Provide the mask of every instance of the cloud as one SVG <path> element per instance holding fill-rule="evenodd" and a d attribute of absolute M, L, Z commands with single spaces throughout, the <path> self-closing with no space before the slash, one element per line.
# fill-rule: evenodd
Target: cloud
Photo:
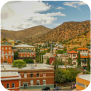
<path fill-rule="evenodd" d="M 66 15 L 60 12 L 44 13 L 46 14 L 40 12 L 47 11 L 51 8 L 51 5 L 45 3 L 40 1 L 41 2 L 37 1 L 36 2 L 34 1 L 29 2 L 27 1 L 28 2 L 22 1 L 11 1 L 7 3 L 2 7 L 1 12 L 1 28 L 3 29 L 12 30 L 16 31 L 21 30 L 35 26 L 40 25 L 45 25 L 50 24 L 54 21 L 57 20 L 57 16 L 66 16 Z"/>
<path fill-rule="evenodd" d="M 84 5 L 86 5 L 86 3 L 79 1 L 77 2 L 65 2 L 63 3 L 64 5 L 76 8 L 78 8 L 78 10 L 80 10 L 79 6 Z"/>
<path fill-rule="evenodd" d="M 64 9 L 66 8 L 60 7 L 55 8 L 58 9 Z"/>

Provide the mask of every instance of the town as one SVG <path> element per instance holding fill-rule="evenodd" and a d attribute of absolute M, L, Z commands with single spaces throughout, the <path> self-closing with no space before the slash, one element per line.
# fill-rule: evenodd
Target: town
<path fill-rule="evenodd" d="M 91 53 L 89 48 L 81 47 L 80 49 L 80 47 L 75 50 L 67 51 L 66 47 L 62 46 L 62 44 L 61 43 L 53 42 L 54 41 L 43 43 L 34 43 L 33 45 L 27 44 L 18 40 L 16 41 L 12 40 L 8 40 L 4 38 L 3 40 L 2 38 L 1 49 L 1 80 L 2 84 L 5 88 L 9 90 L 13 90 L 36 89 L 36 90 L 43 89 L 47 90 L 48 88 L 55 91 L 56 90 L 62 90 L 60 89 L 67 90 L 80 90 L 84 89 L 89 85 L 90 81 L 90 63 Z"/>

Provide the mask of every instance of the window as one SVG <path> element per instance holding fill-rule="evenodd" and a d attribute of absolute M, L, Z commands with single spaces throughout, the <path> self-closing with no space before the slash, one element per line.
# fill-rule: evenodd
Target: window
<path fill-rule="evenodd" d="M 76 55 L 73 55 L 73 57 L 76 57 Z"/>
<path fill-rule="evenodd" d="M 4 88 L 4 84 L 0 85 L 3 87 L 0 88 Z"/>
<path fill-rule="evenodd" d="M 30 77 L 33 77 L 33 74 L 30 74 Z"/>
<path fill-rule="evenodd" d="M 7 51 L 5 51 L 5 54 L 7 54 Z"/>
<path fill-rule="evenodd" d="M 6 88 L 9 88 L 9 84 L 6 84 Z"/>
<path fill-rule="evenodd" d="M 8 56 L 5 56 L 5 59 L 8 59 Z"/>
<path fill-rule="evenodd" d="M 24 78 L 28 77 L 27 76 L 27 74 L 24 74 Z"/>
<path fill-rule="evenodd" d="M 9 54 L 11 54 L 11 51 L 9 51 Z"/>
<path fill-rule="evenodd" d="M 21 56 L 22 58 L 22 55 Z"/>
<path fill-rule="evenodd" d="M 14 82 L 13 84 L 12 82 L 12 88 L 16 87 L 15 86 Z"/>
<path fill-rule="evenodd" d="M 43 80 L 43 85 L 46 85 L 46 80 Z"/>
<path fill-rule="evenodd" d="M 26 56 L 29 57 L 29 55 Z"/>
<path fill-rule="evenodd" d="M 5 47 L 5 50 L 7 50 L 7 47 Z"/>
<path fill-rule="evenodd" d="M 46 73 L 43 73 L 43 77 L 46 77 Z"/>
<path fill-rule="evenodd" d="M 8 57 L 11 58 L 11 56 Z"/>
<path fill-rule="evenodd" d="M 32 87 L 33 85 L 33 80 L 30 81 L 31 85 Z"/>
<path fill-rule="evenodd" d="M 12 47 L 9 47 L 9 51 L 11 48 Z"/>
<path fill-rule="evenodd" d="M 19 88 L 21 85 L 21 81 L 19 81 Z"/>
<path fill-rule="evenodd" d="M 40 80 L 37 80 L 37 85 L 41 84 L 40 83 Z"/>
<path fill-rule="evenodd" d="M 2 50 L 4 50 L 4 47 L 2 47 Z"/>
<path fill-rule="evenodd" d="M 37 77 L 39 77 L 39 73 L 37 73 Z"/>

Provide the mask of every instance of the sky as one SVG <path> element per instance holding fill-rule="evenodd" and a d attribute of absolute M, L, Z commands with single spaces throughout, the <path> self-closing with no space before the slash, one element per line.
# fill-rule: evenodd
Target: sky
<path fill-rule="evenodd" d="M 85 3 L 81 1 L 10 1 L 6 3 L 5 3 L 2 8 L 1 11 L 1 29 L 17 31 L 22 30 L 36 26 L 42 25 L 46 27 L 51 28 L 51 29 L 56 27 L 60 25 L 65 22 L 76 21 L 74 22 L 79 22 L 83 21 L 90 20 L 90 10 L 89 6 Z"/>

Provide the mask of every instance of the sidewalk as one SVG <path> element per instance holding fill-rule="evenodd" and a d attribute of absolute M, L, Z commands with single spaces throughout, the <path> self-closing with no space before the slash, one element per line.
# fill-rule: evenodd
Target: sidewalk
<path fill-rule="evenodd" d="M 76 91 L 76 89 L 75 89 L 71 91 Z"/>

